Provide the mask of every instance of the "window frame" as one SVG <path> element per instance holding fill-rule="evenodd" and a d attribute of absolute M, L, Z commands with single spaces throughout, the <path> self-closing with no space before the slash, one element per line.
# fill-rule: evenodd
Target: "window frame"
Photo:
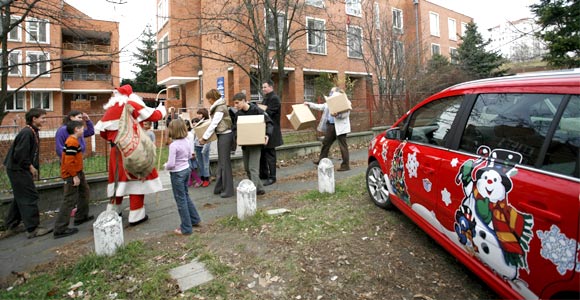
<path fill-rule="evenodd" d="M 21 24 L 23 23 L 20 23 L 9 32 L 7 36 L 7 41 L 12 42 L 21 42 L 22 40 L 22 28 Z M 20 19 L 20 17 L 16 16 L 11 16 L 11 25 L 17 22 L 13 22 L 15 21 L 19 21 Z M 11 36 L 14 31 L 18 37 L 16 39 L 12 38 L 11 37 Z"/>
<path fill-rule="evenodd" d="M 358 59 L 362 59 L 363 57 L 363 32 L 362 27 L 353 25 L 347 25 L 347 57 L 349 58 Z M 352 29 L 356 29 L 359 31 L 360 35 L 358 36 L 360 47 L 360 56 L 354 56 L 353 53 L 354 50 L 351 50 L 352 47 L 351 42 L 354 40 L 350 37 L 354 35 L 349 31 Z"/>
<path fill-rule="evenodd" d="M 48 20 L 42 19 L 32 18 L 28 18 L 26 21 L 26 42 L 28 43 L 49 44 L 50 42 L 50 23 Z M 37 37 L 39 37 L 41 33 L 41 28 L 40 24 L 44 24 L 45 26 L 45 40 L 34 39 L 32 35 L 33 31 L 37 33 Z M 38 25 L 37 30 L 34 30 L 31 28 L 34 23 Z"/>
<path fill-rule="evenodd" d="M 160 40 L 157 43 L 157 68 L 161 68 L 169 63 L 169 39 L 168 37 L 169 35 L 167 32 L 166 34 L 162 36 Z"/>
<path fill-rule="evenodd" d="M 463 22 L 460 22 L 461 25 L 460 30 L 460 34 L 462 38 L 465 34 L 467 26 L 467 23 Z"/>
<path fill-rule="evenodd" d="M 345 12 L 347 15 L 361 17 L 362 15 L 362 0 L 345 0 Z"/>
<path fill-rule="evenodd" d="M 306 0 L 305 3 L 307 5 L 320 8 L 324 8 L 325 6 L 325 4 L 324 0 Z"/>
<path fill-rule="evenodd" d="M 440 37 L 440 25 L 439 14 L 435 12 L 430 11 L 429 14 L 429 21 L 430 31 L 430 35 Z M 434 24 L 434 20 L 435 22 L 437 24 Z"/>
<path fill-rule="evenodd" d="M 8 76 L 11 77 L 22 77 L 22 50 L 9 50 L 8 57 Z M 17 58 L 16 65 L 12 67 L 11 60 L 11 56 L 13 55 L 16 54 Z M 16 70 L 16 74 L 15 74 L 11 71 Z"/>
<path fill-rule="evenodd" d="M 35 76 L 44 77 L 50 77 L 50 68 L 49 64 L 50 60 L 50 55 L 51 54 L 40 51 L 27 51 L 26 54 L 26 77 L 37 77 Z M 36 55 L 37 57 L 37 61 L 38 61 L 38 56 L 44 55 L 46 62 L 45 61 L 46 74 L 42 75 L 39 74 L 44 73 L 41 70 L 41 63 L 39 62 L 33 62 L 30 60 L 30 55 Z M 31 68 L 33 65 L 37 65 L 38 70 L 35 75 L 31 72 Z"/>
<path fill-rule="evenodd" d="M 431 43 L 431 55 L 432 57 L 437 54 L 440 55 L 441 55 L 441 48 L 440 44 L 435 43 Z M 436 46 L 438 50 L 438 53 L 435 53 L 434 48 L 434 46 Z"/>
<path fill-rule="evenodd" d="M 158 31 L 162 29 L 167 23 L 169 19 L 169 1 L 167 0 L 160 0 L 157 5 L 157 21 Z"/>
<path fill-rule="evenodd" d="M 457 30 L 456 25 L 457 27 L 457 21 L 453 18 L 448 18 L 448 31 L 449 39 L 453 41 L 457 41 Z M 452 25 L 451 23 L 453 23 L 453 27 Z"/>
<path fill-rule="evenodd" d="M 285 26 L 287 29 L 289 24 L 286 14 L 283 12 L 276 11 L 275 15 L 272 14 L 273 10 L 268 10 L 266 13 L 266 18 L 264 19 L 264 23 L 266 36 L 268 40 L 268 50 L 276 50 L 276 37 L 270 35 L 274 34 L 268 28 L 268 21 L 271 17 L 275 17 L 278 24 L 278 40 L 282 41 L 284 33 L 284 26 L 280 27 L 280 17 L 284 16 L 283 17 L 283 21 L 287 22 Z M 287 39 L 287 44 L 289 41 Z"/>
<path fill-rule="evenodd" d="M 378 2 L 374 2 L 373 6 L 374 8 L 373 13 L 373 17 L 375 28 L 376 30 L 380 30 L 381 25 L 380 18 L 380 6 Z"/>
<path fill-rule="evenodd" d="M 48 111 L 52 111 L 53 103 L 53 97 L 52 92 L 46 91 L 31 91 L 30 94 L 30 107 L 33 108 L 38 106 L 35 106 L 35 97 L 36 95 L 40 95 L 40 105 L 41 106 L 37 107 Z M 44 107 L 43 98 L 44 95 L 48 95 L 48 107 Z"/>
<path fill-rule="evenodd" d="M 457 51 L 457 48 L 453 47 L 450 47 L 449 50 L 450 63 L 453 64 L 457 64 L 458 62 L 457 60 L 453 58 L 453 54 L 455 53 L 456 55 Z"/>
<path fill-rule="evenodd" d="M 5 104 L 5 111 L 10 112 L 20 112 L 25 111 L 27 110 L 26 105 L 26 97 L 25 92 L 21 91 L 13 93 L 11 103 L 9 99 L 8 98 Z M 9 101 L 13 106 L 14 107 L 18 106 L 16 105 L 18 100 L 17 97 L 19 95 L 23 96 L 22 97 L 21 102 L 22 100 L 22 108 L 20 109 L 17 108 L 13 109 L 9 109 L 8 106 Z"/>
<path fill-rule="evenodd" d="M 392 20 L 393 30 L 401 34 L 404 32 L 404 22 L 403 24 L 404 19 L 403 10 L 398 8 L 393 7 L 392 10 Z M 397 22 L 400 23 L 399 26 L 396 26 L 396 17 L 395 12 L 398 12 L 399 14 L 400 20 Z"/>
<path fill-rule="evenodd" d="M 312 17 L 306 17 L 306 26 L 307 32 L 306 36 L 307 42 L 307 53 L 312 54 L 316 54 L 325 55 L 327 54 L 326 33 L 326 20 Z M 322 23 L 322 28 L 319 30 L 315 29 L 314 33 L 311 33 L 315 36 L 316 42 L 320 39 L 323 41 L 321 46 L 317 45 L 320 43 L 314 44 L 310 44 L 310 21 L 317 23 Z M 315 51 L 318 47 L 322 47 L 322 51 Z M 314 46 L 316 48 L 310 48 Z"/>

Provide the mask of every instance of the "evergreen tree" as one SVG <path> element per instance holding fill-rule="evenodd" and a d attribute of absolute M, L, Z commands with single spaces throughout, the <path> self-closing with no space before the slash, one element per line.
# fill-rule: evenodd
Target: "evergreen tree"
<path fill-rule="evenodd" d="M 157 84 L 156 72 L 157 68 L 156 49 L 155 50 L 156 41 L 156 36 L 152 31 L 150 25 L 147 25 L 139 40 L 142 44 L 133 55 L 138 61 L 135 65 L 140 71 L 134 72 L 136 78 L 131 81 L 129 80 L 123 80 L 123 82 L 131 83 L 135 92 L 144 92 L 155 93 L 162 89 Z"/>
<path fill-rule="evenodd" d="M 488 52 L 485 48 L 491 41 L 484 41 L 482 36 L 478 31 L 477 25 L 473 23 L 469 23 L 466 28 L 465 35 L 461 37 L 462 41 L 461 45 L 457 48 L 457 54 L 452 57 L 457 61 L 458 66 L 472 79 L 477 79 L 500 76 L 504 74 L 507 71 L 499 68 L 506 60 L 496 51 Z"/>
<path fill-rule="evenodd" d="M 541 0 L 539 4 L 530 5 L 531 10 L 537 17 L 536 23 L 540 25 L 542 30 L 535 34 L 547 43 L 548 53 L 542 58 L 551 65 L 558 67 L 567 67 L 569 68 L 580 67 L 580 1 L 576 0 Z"/>

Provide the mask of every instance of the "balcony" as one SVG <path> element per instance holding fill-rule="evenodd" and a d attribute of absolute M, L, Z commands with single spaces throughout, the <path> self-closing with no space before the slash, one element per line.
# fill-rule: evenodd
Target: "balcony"
<path fill-rule="evenodd" d="M 62 75 L 63 81 L 110 81 L 112 77 L 111 74 L 97 73 L 79 73 L 75 74 L 74 72 L 63 72 Z"/>
<path fill-rule="evenodd" d="M 113 82 L 111 74 L 88 72 L 90 73 L 85 73 L 63 72 L 62 75 L 63 84 L 62 85 L 63 89 L 68 90 L 113 90 Z"/>
<path fill-rule="evenodd" d="M 91 52 L 110 53 L 112 48 L 108 45 L 91 44 L 87 43 L 79 43 L 63 42 L 63 49 L 68 50 L 73 50 L 87 52 Z"/>

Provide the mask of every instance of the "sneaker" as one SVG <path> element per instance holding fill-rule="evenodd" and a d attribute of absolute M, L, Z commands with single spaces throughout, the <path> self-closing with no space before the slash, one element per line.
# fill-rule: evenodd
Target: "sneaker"
<path fill-rule="evenodd" d="M 264 195 L 266 192 L 263 190 L 258 190 L 256 193 L 256 195 Z"/>
<path fill-rule="evenodd" d="M 343 172 L 341 171 L 346 171 L 350 170 L 350 167 L 348 166 L 342 166 L 336 171 Z"/>
<path fill-rule="evenodd" d="M 74 220 L 74 225 L 77 226 L 78 226 L 86 222 L 90 221 L 94 219 L 94 216 L 92 215 L 87 216 L 85 219 L 79 220 Z"/>
<path fill-rule="evenodd" d="M 52 232 L 53 230 L 52 228 L 50 229 L 39 226 L 37 226 L 35 230 L 31 232 L 29 232 L 27 237 L 29 239 L 45 235 Z"/>
<path fill-rule="evenodd" d="M 60 232 L 54 232 L 54 239 L 57 239 L 61 238 L 75 234 L 79 231 L 77 228 L 67 228 L 64 231 Z"/>
<path fill-rule="evenodd" d="M 208 180 L 204 180 L 206 181 L 203 181 L 201 186 L 204 187 L 208 187 L 210 183 Z"/>

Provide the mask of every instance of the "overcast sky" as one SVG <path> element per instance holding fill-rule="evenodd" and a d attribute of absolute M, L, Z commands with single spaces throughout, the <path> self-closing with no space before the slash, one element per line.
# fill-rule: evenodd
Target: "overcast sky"
<path fill-rule="evenodd" d="M 120 22 L 120 45 L 122 49 L 121 62 L 121 78 L 134 78 L 132 66 L 133 62 L 132 54 L 139 45 L 138 39 L 147 24 L 151 24 L 154 32 L 156 29 L 155 16 L 157 0 L 64 0 L 91 17 L 95 19 L 114 21 Z M 532 15 L 529 9 L 529 5 L 537 3 L 541 0 L 428 0 L 431 2 L 464 14 L 473 18 L 482 33 L 486 29 L 507 21 L 511 21 L 526 17 L 531 17 Z M 121 2 L 125 4 L 114 4 L 110 2 Z"/>

